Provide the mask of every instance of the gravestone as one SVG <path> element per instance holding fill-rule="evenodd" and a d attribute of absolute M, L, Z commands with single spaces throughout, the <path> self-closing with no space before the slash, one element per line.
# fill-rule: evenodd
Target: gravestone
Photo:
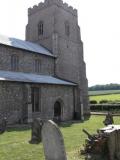
<path fill-rule="evenodd" d="M 32 125 L 32 129 L 31 140 L 28 142 L 32 144 L 37 144 L 41 142 L 42 141 L 41 132 L 43 124 L 43 121 L 41 119 L 37 118 L 33 120 Z"/>
<path fill-rule="evenodd" d="M 59 128 L 58 127 L 53 121 L 50 120 L 45 123 L 44 124 L 42 128 L 42 139 L 44 150 L 46 160 L 67 160 L 64 144 L 64 142 L 62 134 Z"/>
<path fill-rule="evenodd" d="M 106 126 L 114 123 L 112 114 L 108 112 L 108 114 L 106 116 L 104 121 L 103 122 L 105 126 L 106 124 Z"/>

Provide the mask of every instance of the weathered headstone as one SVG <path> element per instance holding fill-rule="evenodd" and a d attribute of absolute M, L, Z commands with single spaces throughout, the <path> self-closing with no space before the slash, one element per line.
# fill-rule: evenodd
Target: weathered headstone
<path fill-rule="evenodd" d="M 53 121 L 50 120 L 45 123 L 44 124 L 42 128 L 42 141 L 43 143 L 45 156 L 46 160 L 67 160 L 64 144 L 64 142 L 62 134 L 59 128 L 58 127 Z"/>
<path fill-rule="evenodd" d="M 106 124 L 106 126 L 114 123 L 112 114 L 108 112 L 108 114 L 106 116 L 104 121 L 103 122 L 105 126 Z"/>
<path fill-rule="evenodd" d="M 37 144 L 41 142 L 42 141 L 41 132 L 43 124 L 43 121 L 40 119 L 37 118 L 33 120 L 32 125 L 32 129 L 31 140 L 28 142 L 32 144 Z"/>
<path fill-rule="evenodd" d="M 7 121 L 7 119 L 8 118 L 4 117 L 1 122 L 0 125 L 0 134 L 4 133 L 6 129 Z"/>

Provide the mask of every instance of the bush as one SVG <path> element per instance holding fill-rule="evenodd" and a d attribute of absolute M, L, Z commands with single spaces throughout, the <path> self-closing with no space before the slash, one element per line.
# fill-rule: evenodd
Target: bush
<path fill-rule="evenodd" d="M 108 100 L 102 100 L 98 102 L 101 104 L 108 103 Z"/>
<path fill-rule="evenodd" d="M 93 111 L 120 111 L 120 104 L 91 104 L 90 106 L 90 110 Z"/>
<path fill-rule="evenodd" d="M 90 104 L 97 104 L 97 101 L 96 100 L 92 100 L 91 99 Z"/>

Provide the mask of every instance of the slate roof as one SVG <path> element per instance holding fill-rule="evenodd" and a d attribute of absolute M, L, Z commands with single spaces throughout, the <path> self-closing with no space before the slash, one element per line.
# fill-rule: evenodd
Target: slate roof
<path fill-rule="evenodd" d="M 42 75 L 33 74 L 29 73 L 18 72 L 4 71 L 0 70 L 0 81 L 12 81 L 21 82 L 34 83 L 47 84 L 51 84 L 64 85 L 77 86 L 75 85 L 77 84 L 73 83 L 59 79 L 60 78 L 56 78 L 52 76 Z"/>
<path fill-rule="evenodd" d="M 23 49 L 29 51 L 35 52 L 40 54 L 54 57 L 54 55 L 49 51 L 45 48 L 40 45 L 27 41 L 22 40 L 14 38 L 6 37 L 7 36 L 0 35 L 0 44 L 2 44 L 10 46 L 16 48 Z"/>

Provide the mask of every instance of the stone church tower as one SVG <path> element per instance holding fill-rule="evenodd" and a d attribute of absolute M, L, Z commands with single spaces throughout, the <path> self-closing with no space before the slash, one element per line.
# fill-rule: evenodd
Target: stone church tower
<path fill-rule="evenodd" d="M 76 115 L 79 119 L 81 112 L 81 108 L 82 106 L 84 110 L 84 114 L 88 114 L 89 112 L 88 101 L 88 82 L 86 76 L 86 66 L 83 57 L 83 44 L 81 40 L 80 31 L 80 29 L 78 25 L 78 19 L 77 10 L 72 8 L 72 7 L 65 3 L 64 4 L 62 0 L 45 0 L 44 3 L 41 3 L 37 6 L 32 7 L 34 8 L 29 8 L 28 13 L 28 23 L 26 29 L 26 40 L 29 41 L 40 44 L 42 45 L 53 53 L 56 57 L 54 73 L 55 75 L 56 76 L 62 79 L 73 82 L 77 84 L 78 84 L 77 90 L 75 90 L 75 109 Z"/>

